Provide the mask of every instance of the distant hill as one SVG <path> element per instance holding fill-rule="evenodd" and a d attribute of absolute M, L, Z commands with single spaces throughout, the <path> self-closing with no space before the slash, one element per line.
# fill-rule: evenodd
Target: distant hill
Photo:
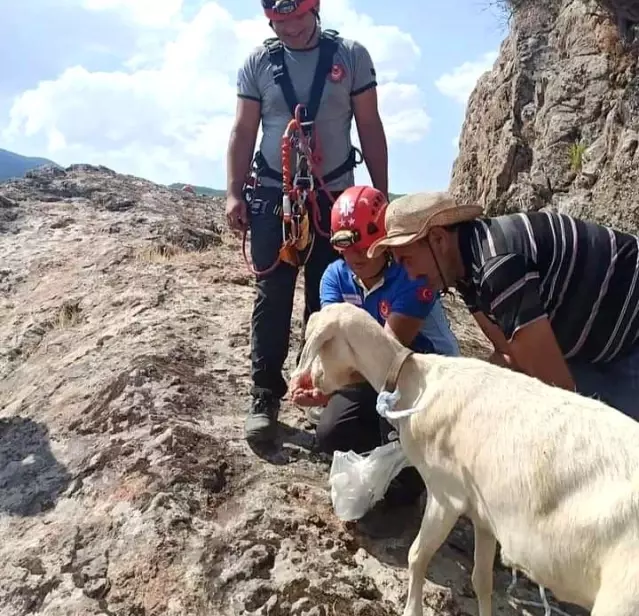
<path fill-rule="evenodd" d="M 203 186 L 191 185 L 198 195 L 210 196 L 215 197 L 226 197 L 226 191 L 224 190 L 215 189 Z M 181 183 L 174 183 L 169 185 L 169 188 L 176 189 L 181 189 L 187 184 Z"/>
<path fill-rule="evenodd" d="M 201 195 L 217 197 L 226 197 L 226 190 L 215 189 L 203 186 L 192 185 L 197 194 Z M 169 185 L 169 188 L 176 189 L 181 189 L 186 185 L 183 183 L 174 183 Z M 392 200 L 402 196 L 402 194 L 394 193 L 390 193 L 389 196 L 390 200 Z"/>
<path fill-rule="evenodd" d="M 12 178 L 19 178 L 24 177 L 25 173 L 30 170 L 43 165 L 49 164 L 58 165 L 49 159 L 37 157 L 31 157 L 23 156 L 19 154 L 2 149 L 0 149 L 0 182 Z"/>

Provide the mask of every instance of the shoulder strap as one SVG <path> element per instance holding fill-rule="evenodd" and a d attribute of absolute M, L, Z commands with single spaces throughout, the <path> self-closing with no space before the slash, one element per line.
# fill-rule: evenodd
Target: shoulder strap
<path fill-rule="evenodd" d="M 276 37 L 265 39 L 264 44 L 268 53 L 270 63 L 272 67 L 272 72 L 275 83 L 279 85 L 292 116 L 298 103 L 294 89 L 289 75 L 286 66 L 284 58 L 284 44 Z"/>
<path fill-rule="evenodd" d="M 328 29 L 322 31 L 319 43 L 319 55 L 316 69 L 310 91 L 308 104 L 306 108 L 305 121 L 314 121 L 320 104 L 326 79 L 332 68 L 334 55 L 338 46 L 337 39 L 339 34 L 336 30 Z M 276 37 L 265 39 L 264 44 L 268 54 L 274 80 L 280 87 L 292 117 L 298 102 L 284 59 L 284 44 Z"/>
<path fill-rule="evenodd" d="M 319 108 L 326 80 L 332 68 L 334 56 L 337 50 L 338 44 L 337 40 L 338 32 L 334 30 L 329 29 L 322 31 L 319 45 L 320 45 L 318 61 L 314 77 L 310 91 L 308 104 L 306 110 L 306 121 L 314 121 Z"/>
<path fill-rule="evenodd" d="M 321 37 L 329 39 L 334 41 L 338 41 L 337 40 L 339 36 L 339 32 L 337 30 L 333 29 L 324 29 L 321 33 Z"/>

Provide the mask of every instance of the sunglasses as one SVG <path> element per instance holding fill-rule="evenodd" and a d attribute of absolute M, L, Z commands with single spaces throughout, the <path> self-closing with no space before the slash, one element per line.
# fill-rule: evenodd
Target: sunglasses
<path fill-rule="evenodd" d="M 267 10 L 274 11 L 279 14 L 283 15 L 292 13 L 297 10 L 299 4 L 297 0 L 262 0 L 262 5 L 263 9 Z"/>

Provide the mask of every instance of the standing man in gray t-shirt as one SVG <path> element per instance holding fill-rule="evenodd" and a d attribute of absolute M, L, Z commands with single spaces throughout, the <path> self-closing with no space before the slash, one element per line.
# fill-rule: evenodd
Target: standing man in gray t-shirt
<path fill-rule="evenodd" d="M 326 188 L 334 199 L 346 188 L 354 184 L 355 151 L 350 140 L 351 123 L 354 116 L 365 161 L 374 186 L 388 195 L 386 138 L 378 110 L 375 69 L 367 49 L 356 41 L 341 38 L 333 31 L 321 31 L 319 15 L 319 0 L 262 0 L 263 9 L 276 36 L 252 51 L 238 72 L 238 101 L 235 121 L 228 144 L 226 213 L 229 227 L 240 232 L 250 228 L 252 262 L 257 271 L 267 270 L 277 259 L 282 242 L 282 182 L 281 139 L 297 102 L 305 105 L 314 122 L 321 150 L 321 172 Z M 257 278 L 257 292 L 252 317 L 252 401 L 246 421 L 245 436 L 250 443 L 271 442 L 275 439 L 280 400 L 288 389 L 281 371 L 289 349 L 290 327 L 297 268 L 282 262 L 272 272 Z M 310 257 L 305 266 L 305 302 L 304 325 L 312 312 L 319 310 L 319 283 L 324 270 L 337 256 L 327 237 L 317 233 Z M 331 199 L 323 190 L 317 191 L 323 233 L 329 235 Z M 259 169 L 259 182 L 248 207 L 244 195 L 244 186 L 252 165 Z M 253 158 L 260 120 L 263 132 L 259 150 Z"/>

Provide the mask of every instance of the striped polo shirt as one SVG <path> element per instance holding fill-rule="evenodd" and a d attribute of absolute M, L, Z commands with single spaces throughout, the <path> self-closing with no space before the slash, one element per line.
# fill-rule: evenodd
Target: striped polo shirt
<path fill-rule="evenodd" d="M 565 358 L 575 358 L 593 363 L 606 362 L 626 354 L 635 344 L 639 331 L 639 237 L 551 211 L 514 214 L 476 220 L 459 226 L 460 249 L 466 270 L 466 279 L 456 285 L 471 313 L 480 311 L 500 327 L 510 342 L 518 329 L 547 316 Z"/>

